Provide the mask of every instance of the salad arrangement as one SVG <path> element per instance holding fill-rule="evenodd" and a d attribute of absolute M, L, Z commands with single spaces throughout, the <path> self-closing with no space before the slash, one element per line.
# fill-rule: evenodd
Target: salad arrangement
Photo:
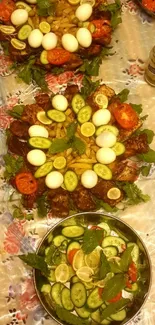
<path fill-rule="evenodd" d="M 36 96 L 36 103 L 28 105 L 17 105 L 9 113 L 15 118 L 7 132 L 8 154 L 4 156 L 6 168 L 5 176 L 13 186 L 22 196 L 22 205 L 28 209 L 37 207 L 39 215 L 44 218 L 50 210 L 53 216 L 67 217 L 70 210 L 79 211 L 91 211 L 102 207 L 108 211 L 116 211 L 122 201 L 126 205 L 149 201 L 149 196 L 142 193 L 135 183 L 139 174 L 148 175 L 151 165 L 155 160 L 155 152 L 149 147 L 154 135 L 153 131 L 141 128 L 144 117 L 141 117 L 141 105 L 123 103 L 127 98 L 128 91 L 124 90 L 119 94 L 115 94 L 114 90 L 104 85 L 99 86 L 98 82 L 94 83 L 86 78 L 82 81 L 85 85 L 79 93 L 78 86 L 69 86 L 63 95 L 57 94 L 50 97 L 46 94 Z M 22 217 L 22 207 L 15 207 L 14 217 Z M 147 165 L 143 166 L 128 159 L 135 155 L 138 162 L 147 162 Z M 88 87 L 85 84 L 89 81 Z"/>

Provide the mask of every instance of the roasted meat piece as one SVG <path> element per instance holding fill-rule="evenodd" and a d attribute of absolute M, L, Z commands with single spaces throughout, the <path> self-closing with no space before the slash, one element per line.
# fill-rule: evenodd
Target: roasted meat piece
<path fill-rule="evenodd" d="M 67 86 L 67 87 L 64 94 L 66 98 L 67 98 L 69 102 L 72 100 L 73 96 L 79 92 L 79 89 L 77 85 L 71 85 Z"/>
<path fill-rule="evenodd" d="M 51 104 L 51 103 L 49 95 L 44 93 L 42 93 L 40 94 L 35 97 L 36 103 L 38 105 L 44 109 L 46 112 L 49 108 L 50 110 Z"/>
<path fill-rule="evenodd" d="M 86 58 L 90 58 L 90 57 L 99 55 L 102 49 L 102 46 L 99 44 L 94 44 L 92 43 L 90 47 L 86 48 L 80 48 L 79 51 L 80 55 Z"/>
<path fill-rule="evenodd" d="M 28 130 L 30 126 L 29 123 L 22 121 L 18 120 L 14 120 L 10 125 L 10 129 L 13 134 L 18 137 L 23 138 L 27 138 L 28 136 Z"/>
<path fill-rule="evenodd" d="M 121 190 L 121 194 L 120 198 L 119 198 L 115 200 L 109 199 L 107 196 L 108 191 L 112 188 L 115 187 L 117 187 L 114 181 L 109 181 L 100 179 L 97 184 L 96 186 L 91 189 L 91 193 L 97 197 L 97 198 L 102 200 L 106 203 L 113 207 L 117 205 L 123 199 L 124 195 L 122 191 Z"/>
<path fill-rule="evenodd" d="M 102 94 L 108 97 L 108 100 L 112 100 L 111 99 L 115 94 L 114 90 L 111 88 L 105 85 L 101 85 L 103 86 L 98 87 L 96 91 L 91 94 L 87 99 L 87 103 L 92 107 L 93 111 L 96 111 L 101 108 L 100 107 L 96 102 L 95 99 L 98 94 Z M 109 107 L 108 108 L 109 110 Z"/>
<path fill-rule="evenodd" d="M 90 211 L 95 209 L 96 207 L 96 205 L 91 194 L 89 190 L 85 188 L 81 185 L 79 185 L 75 190 L 72 194 L 71 192 L 71 197 L 73 201 L 73 202 L 78 209 L 82 211 Z"/>
<path fill-rule="evenodd" d="M 126 149 L 124 154 L 122 156 L 123 159 L 133 156 L 137 154 L 147 153 L 149 149 L 148 141 L 147 139 L 147 135 L 144 133 L 141 134 L 137 136 L 134 136 L 125 141 L 124 144 Z"/>
<path fill-rule="evenodd" d="M 63 65 L 63 68 L 66 70 L 73 70 L 77 68 L 83 64 L 83 61 L 78 54 L 73 54 L 72 52 L 70 60 Z"/>
<path fill-rule="evenodd" d="M 120 128 L 120 125 L 119 128 L 119 134 L 117 138 L 117 140 L 123 142 L 127 140 L 135 131 L 141 127 L 142 123 L 142 122 L 139 118 L 137 125 L 133 128 L 128 130 L 126 129 Z"/>
<path fill-rule="evenodd" d="M 27 142 L 20 141 L 19 138 L 13 135 L 11 135 L 8 139 L 7 143 L 8 147 L 8 149 L 11 153 L 21 156 L 26 157 L 27 153 L 28 153 L 29 149 L 27 145 Z"/>
<path fill-rule="evenodd" d="M 37 196 L 36 191 L 35 193 L 28 195 L 23 195 L 22 197 L 22 201 L 23 205 L 26 209 L 30 209 L 34 208 L 34 205 L 36 201 Z"/>
<path fill-rule="evenodd" d="M 113 171 L 113 179 L 117 181 L 132 182 L 136 181 L 137 178 L 139 173 L 139 169 L 137 169 L 136 165 L 131 164 L 130 165 L 128 161 L 122 161 L 118 163 L 117 163 L 114 168 Z"/>
<path fill-rule="evenodd" d="M 67 191 L 61 188 L 53 190 L 51 190 L 49 191 L 48 195 L 48 199 L 51 206 L 51 210 L 53 218 L 54 217 L 61 217 L 63 218 L 68 216 L 69 214 L 69 195 Z"/>
<path fill-rule="evenodd" d="M 26 122 L 27 122 L 32 125 L 34 124 L 38 121 L 37 118 L 37 114 L 39 111 L 43 111 L 42 107 L 37 104 L 29 104 L 31 105 L 26 105 L 22 114 L 21 119 Z"/>

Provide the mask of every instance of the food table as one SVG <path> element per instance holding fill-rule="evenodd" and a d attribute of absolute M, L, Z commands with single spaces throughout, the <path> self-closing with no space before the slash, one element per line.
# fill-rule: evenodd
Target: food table
<path fill-rule="evenodd" d="M 13 219 L 11 212 L 14 205 L 18 206 L 19 198 L 14 192 L 10 201 L 9 196 L 13 192 L 10 186 L 6 184 L 3 177 L 4 169 L 4 163 L 2 157 L 6 152 L 5 137 L 4 130 L 9 124 L 10 118 L 6 115 L 6 110 L 13 106 L 18 102 L 31 103 L 33 96 L 39 89 L 32 85 L 28 86 L 16 80 L 14 74 L 9 75 L 7 67 L 6 57 L 1 52 L 0 57 L 0 71 L 1 75 L 0 82 L 1 97 L 0 118 L 0 196 L 1 203 L 0 208 L 0 276 L 1 293 L 0 298 L 0 324 L 5 325 L 16 325 L 20 324 L 33 325 L 46 325 L 55 323 L 43 310 L 38 300 L 34 289 L 32 277 L 32 270 L 24 265 L 17 255 L 21 253 L 34 252 L 40 240 L 49 228 L 60 219 L 52 219 L 49 213 L 46 219 L 39 219 L 35 211 L 33 211 L 34 220 L 27 220 Z M 155 36 L 154 37 L 155 20 L 144 13 L 134 1 L 124 1 L 122 4 L 122 22 L 114 33 L 113 37 L 111 50 L 114 55 L 107 57 L 102 64 L 99 77 L 108 85 L 118 92 L 125 88 L 130 90 L 129 98 L 131 102 L 137 103 L 142 103 L 144 115 L 148 113 L 148 117 L 144 123 L 144 128 L 148 127 L 155 131 L 154 109 L 155 103 L 155 89 L 147 84 L 144 80 L 144 71 L 146 62 L 150 51 L 154 44 Z M 151 199 L 149 202 L 129 207 L 125 211 L 121 210 L 116 214 L 132 226 L 140 235 L 144 241 L 149 251 L 152 262 L 152 266 L 154 271 L 155 261 L 155 254 L 154 250 L 155 240 L 155 227 L 154 223 L 155 211 L 154 191 L 155 179 L 155 173 L 153 165 L 148 178 L 142 177 L 138 180 L 138 185 L 145 193 L 150 195 Z M 153 271 L 153 277 L 152 286 L 149 298 L 141 312 L 129 325 L 153 325 L 155 322 L 155 288 L 154 284 L 155 276 L 155 272 Z M 51 89 L 55 93 L 65 87 L 69 80 L 72 83 L 79 82 L 80 77 L 75 77 L 73 73 L 64 73 L 58 77 L 49 77 L 48 83 Z M 155 149 L 155 140 L 151 145 L 151 149 Z"/>

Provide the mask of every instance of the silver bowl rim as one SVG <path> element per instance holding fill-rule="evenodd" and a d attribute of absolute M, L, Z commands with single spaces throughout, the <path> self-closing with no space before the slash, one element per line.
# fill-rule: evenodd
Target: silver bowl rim
<path fill-rule="evenodd" d="M 38 254 L 38 252 L 45 239 L 46 239 L 50 232 L 52 231 L 62 223 L 66 220 L 70 219 L 73 217 L 77 217 L 83 215 L 91 215 L 89 214 L 97 215 L 101 215 L 110 217 L 113 219 L 117 220 L 129 228 L 137 237 L 144 248 L 148 260 L 149 266 L 149 285 L 148 290 L 144 297 L 144 300 L 141 306 L 137 312 L 125 323 L 122 325 L 126 325 L 130 323 L 129 322 L 133 321 L 134 319 L 140 312 L 144 306 L 149 296 L 152 284 L 152 264 L 150 256 L 147 248 L 145 244 L 137 232 L 127 223 L 123 220 L 118 217 L 114 216 L 110 214 L 107 214 L 102 211 L 93 212 L 89 211 L 90 212 L 82 212 L 76 213 L 63 219 L 62 219 L 52 226 L 46 233 L 41 240 L 36 250 L 36 254 Z M 36 273 L 34 268 L 33 272 L 33 276 L 34 286 L 38 297 L 41 304 L 46 311 L 48 315 L 50 315 L 51 318 L 59 324 L 62 325 L 64 325 L 64 323 L 60 320 L 53 316 L 46 307 L 40 296 L 39 290 L 38 290 L 36 282 Z"/>

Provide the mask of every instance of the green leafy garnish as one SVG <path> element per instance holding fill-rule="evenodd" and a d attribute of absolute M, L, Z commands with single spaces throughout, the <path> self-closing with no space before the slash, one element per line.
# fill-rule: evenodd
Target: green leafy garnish
<path fill-rule="evenodd" d="M 46 261 L 48 265 L 52 265 L 53 263 L 53 255 L 56 249 L 57 248 L 53 245 L 50 245 L 48 252 L 46 256 Z"/>
<path fill-rule="evenodd" d="M 135 111 L 139 114 L 141 114 L 143 110 L 142 108 L 142 104 L 134 104 L 130 103 L 130 104 Z"/>
<path fill-rule="evenodd" d="M 103 301 L 107 301 L 115 297 L 121 290 L 125 288 L 127 279 L 125 274 L 115 274 L 105 285 L 104 290 L 102 294 L 102 297 Z"/>
<path fill-rule="evenodd" d="M 94 199 L 96 203 L 98 208 L 102 207 L 105 211 L 115 213 L 113 212 L 117 212 L 119 210 L 115 207 L 112 207 L 107 203 L 102 200 L 98 199 L 99 198 L 94 197 Z"/>
<path fill-rule="evenodd" d="M 48 270 L 46 262 L 45 263 L 44 258 L 34 253 L 29 253 L 26 255 L 19 255 L 18 257 L 27 264 L 32 267 L 41 271 L 41 273 L 45 275 L 45 276 L 49 276 L 49 270 Z"/>
<path fill-rule="evenodd" d="M 103 238 L 104 232 L 104 230 L 88 229 L 86 229 L 84 233 L 83 242 L 82 248 L 85 254 L 89 254 L 90 253 L 99 245 L 100 245 L 101 242 Z"/>
<path fill-rule="evenodd" d="M 57 75 L 63 73 L 65 71 L 64 68 L 60 67 L 55 67 L 51 69 L 51 73 L 55 75 Z"/>
<path fill-rule="evenodd" d="M 142 120 L 140 121 L 145 121 L 148 117 L 147 113 L 146 115 L 145 115 L 140 118 Z"/>
<path fill-rule="evenodd" d="M 7 41 L 1 41 L 1 45 L 3 49 L 5 55 L 8 56 L 9 54 L 9 42 Z"/>
<path fill-rule="evenodd" d="M 81 92 L 80 92 L 82 97 L 85 99 L 94 91 L 98 88 L 100 83 L 99 81 L 93 82 L 89 77 L 85 75 L 83 78 L 82 83 L 82 85 Z"/>
<path fill-rule="evenodd" d="M 50 15 L 54 16 L 55 15 L 56 5 L 56 1 L 54 2 L 52 2 L 48 0 L 37 0 L 37 8 L 38 8 L 37 12 L 39 16 L 43 16 L 45 17 Z"/>
<path fill-rule="evenodd" d="M 109 11 L 111 14 L 111 25 L 114 30 L 117 26 L 119 24 L 122 22 L 121 15 L 121 4 L 120 0 L 115 0 L 115 3 L 113 3 L 105 5 L 104 4 L 100 5 L 99 10 L 102 11 Z"/>
<path fill-rule="evenodd" d="M 33 218 L 33 214 L 31 213 L 24 214 L 20 207 L 16 207 L 15 205 L 15 208 L 13 212 L 13 218 L 19 219 L 24 220 L 22 219 L 32 220 Z"/>
<path fill-rule="evenodd" d="M 23 167 L 24 162 L 23 157 L 19 156 L 17 159 L 10 154 L 5 154 L 3 158 L 5 162 L 5 167 L 6 169 L 4 175 L 8 180 L 12 177 L 16 175 L 19 170 Z"/>
<path fill-rule="evenodd" d="M 138 154 L 137 156 L 140 160 L 150 163 L 155 163 L 155 151 L 152 149 L 148 149 L 150 150 L 146 153 L 142 154 Z"/>
<path fill-rule="evenodd" d="M 139 135 L 145 133 L 147 136 L 147 140 L 149 144 L 153 141 L 153 136 L 154 138 L 155 134 L 152 130 L 146 129 L 142 129 L 144 130 L 138 130 L 136 131 L 136 135 Z"/>
<path fill-rule="evenodd" d="M 149 175 L 151 167 L 151 165 L 146 165 L 148 166 L 142 166 L 140 169 L 141 174 L 146 177 Z"/>
<path fill-rule="evenodd" d="M 146 202 L 150 200 L 150 199 L 149 195 L 145 194 L 144 195 L 140 189 L 139 189 L 135 183 L 123 183 L 122 186 L 122 188 L 126 194 L 128 201 L 126 202 L 130 205 L 133 205 L 138 204 L 142 202 Z"/>
<path fill-rule="evenodd" d="M 23 112 L 25 106 L 23 105 L 16 105 L 11 109 L 13 110 L 8 110 L 7 113 L 11 116 L 17 119 L 20 119 Z"/>
<path fill-rule="evenodd" d="M 48 151 L 49 154 L 54 154 L 62 152 L 68 149 L 69 147 L 70 149 L 70 144 L 67 139 L 63 138 L 59 139 L 54 139 Z"/>
<path fill-rule="evenodd" d="M 105 319 L 111 315 L 116 313 L 121 309 L 127 305 L 127 304 L 131 302 L 130 299 L 128 299 L 122 298 L 122 299 L 118 301 L 108 305 L 102 312 L 101 315 L 101 322 L 104 318 Z"/>
<path fill-rule="evenodd" d="M 36 203 L 37 201 L 38 216 L 39 218 L 43 218 L 47 216 L 48 210 L 47 197 L 47 193 L 44 193 L 43 195 L 38 198 L 37 197 Z"/>
<path fill-rule="evenodd" d="M 117 96 L 120 100 L 122 103 L 126 101 L 128 99 L 129 91 L 128 89 L 124 89 L 119 93 L 118 92 Z"/>
<path fill-rule="evenodd" d="M 72 139 L 74 136 L 77 129 L 77 122 L 74 122 L 70 124 L 67 128 L 67 137 L 68 139 Z"/>
<path fill-rule="evenodd" d="M 127 249 L 123 252 L 120 263 L 120 267 L 124 272 L 128 271 L 129 266 L 132 260 L 132 256 L 131 254 L 134 247 L 134 245 L 131 246 L 126 248 Z"/>
<path fill-rule="evenodd" d="M 56 306 L 56 313 L 59 319 L 62 319 L 60 320 L 64 321 L 69 324 L 74 325 L 87 325 L 90 323 L 87 320 L 83 319 L 78 316 L 75 315 L 71 313 L 65 309 L 59 306 Z"/>
<path fill-rule="evenodd" d="M 100 260 L 100 267 L 98 275 L 99 280 L 104 279 L 107 274 L 107 273 L 111 271 L 109 263 L 104 253 L 102 252 L 104 251 L 101 251 Z"/>
<path fill-rule="evenodd" d="M 109 262 L 110 268 L 112 273 L 117 273 L 115 274 L 119 273 L 122 273 L 122 270 L 119 263 L 118 263 L 114 260 L 110 261 Z"/>
<path fill-rule="evenodd" d="M 71 146 L 74 150 L 78 152 L 79 156 L 80 155 L 84 154 L 86 150 L 86 146 L 84 142 L 78 137 L 74 136 L 73 140 L 71 144 Z"/>

